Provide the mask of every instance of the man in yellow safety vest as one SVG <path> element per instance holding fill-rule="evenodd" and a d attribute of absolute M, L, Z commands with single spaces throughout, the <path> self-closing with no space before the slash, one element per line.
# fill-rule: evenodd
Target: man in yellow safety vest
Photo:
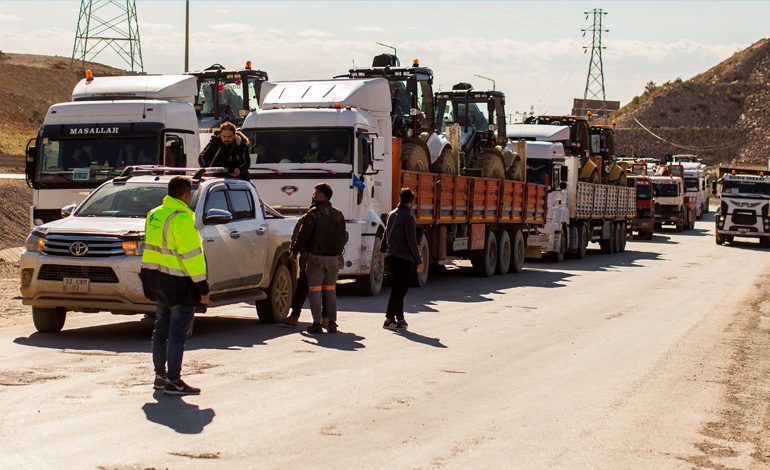
<path fill-rule="evenodd" d="M 157 302 L 156 318 L 152 341 L 153 362 L 156 374 L 154 388 L 172 395 L 183 395 L 200 394 L 200 389 L 188 385 L 181 380 L 181 366 L 186 336 L 194 315 L 195 305 L 208 303 L 209 287 L 201 237 L 195 226 L 194 213 L 189 207 L 192 185 L 189 177 L 175 176 L 168 183 L 168 195 L 164 197 L 162 205 L 150 211 L 147 216 L 145 230 L 145 241 L 142 259 L 141 278 L 145 294 L 148 298 Z"/>

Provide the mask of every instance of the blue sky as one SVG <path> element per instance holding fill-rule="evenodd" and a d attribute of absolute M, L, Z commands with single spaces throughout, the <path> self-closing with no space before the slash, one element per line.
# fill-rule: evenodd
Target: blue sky
<path fill-rule="evenodd" d="M 345 72 L 352 64 L 369 65 L 372 56 L 385 50 L 375 42 L 396 45 L 403 64 L 415 57 L 434 70 L 436 87 L 447 88 L 459 81 L 470 81 L 479 89 L 489 85 L 474 74 L 495 78 L 499 90 L 506 92 L 509 112 L 529 110 L 556 113 L 569 111 L 573 97 L 582 97 L 589 59 L 581 48 L 590 40 L 579 31 L 588 25 L 583 12 L 597 7 L 606 10 L 605 82 L 608 98 L 625 103 L 643 90 L 645 82 L 690 78 L 767 35 L 770 2 L 708 1 L 529 1 L 310 1 L 191 1 L 191 69 L 200 69 L 217 62 L 229 67 L 239 67 L 247 58 L 277 80 L 326 78 Z M 74 0 L 46 1 L 0 1 L 0 51 L 71 56 L 80 1 Z M 184 1 L 136 0 L 145 71 L 152 73 L 177 73 L 183 70 Z M 121 67 L 118 57 L 105 53 L 96 60 Z"/>

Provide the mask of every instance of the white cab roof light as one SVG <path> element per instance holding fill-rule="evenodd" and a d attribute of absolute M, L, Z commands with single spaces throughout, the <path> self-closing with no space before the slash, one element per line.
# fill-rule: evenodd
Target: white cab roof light
<path fill-rule="evenodd" d="M 73 101 L 77 100 L 98 99 L 102 97 L 120 99 L 152 99 L 174 101 L 180 101 L 192 103 L 198 92 L 196 77 L 187 75 L 155 75 L 153 76 L 130 76 L 96 77 L 90 81 L 83 79 L 73 89 L 72 97 Z"/>
<path fill-rule="evenodd" d="M 348 107 L 361 109 L 373 112 L 391 112 L 390 90 L 387 80 L 381 77 L 373 79 L 342 79 L 322 81 L 274 82 L 264 82 L 261 89 L 262 101 L 260 108 L 265 109 L 288 108 L 308 108 L 317 107 L 321 108 Z"/>
<path fill-rule="evenodd" d="M 534 139 L 538 141 L 554 142 L 559 141 L 568 141 L 570 137 L 569 127 L 565 126 L 526 124 L 515 124 L 507 127 L 507 136 L 511 139 L 516 140 L 521 138 L 528 139 Z"/>

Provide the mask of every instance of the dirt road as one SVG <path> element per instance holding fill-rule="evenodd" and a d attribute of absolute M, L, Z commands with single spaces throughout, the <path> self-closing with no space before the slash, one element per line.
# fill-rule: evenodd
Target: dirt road
<path fill-rule="evenodd" d="M 598 255 L 559 264 L 535 262 L 522 274 L 482 279 L 451 269 L 408 295 L 410 330 L 400 335 L 381 329 L 384 298 L 342 296 L 341 334 L 309 337 L 292 328 L 259 324 L 251 307 L 217 309 L 196 320 L 196 334 L 189 342 L 184 368 L 189 382 L 203 388 L 202 396 L 173 399 L 152 393 L 149 348 L 150 324 L 106 314 L 71 315 L 61 335 L 35 334 L 29 321 L 8 320 L 0 330 L 0 462 L 1 468 L 560 468 L 767 468 L 770 463 L 770 364 L 769 253 L 752 244 L 716 247 L 707 221 L 688 234 L 660 234 L 651 242 L 631 242 L 623 255 Z"/>

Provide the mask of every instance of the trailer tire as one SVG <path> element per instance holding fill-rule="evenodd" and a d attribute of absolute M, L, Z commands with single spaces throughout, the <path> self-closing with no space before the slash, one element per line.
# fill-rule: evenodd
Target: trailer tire
<path fill-rule="evenodd" d="M 480 168 L 481 176 L 485 178 L 505 179 L 505 168 L 502 159 L 497 155 L 490 153 L 483 153 L 474 161 L 474 166 Z"/>
<path fill-rule="evenodd" d="M 458 165 L 454 158 L 451 147 L 445 146 L 438 158 L 431 166 L 431 172 L 448 175 L 458 175 L 459 173 Z"/>
<path fill-rule="evenodd" d="M 622 222 L 618 224 L 618 228 L 619 252 L 625 252 L 627 240 L 626 224 Z"/>
<path fill-rule="evenodd" d="M 49 308 L 38 308 L 32 307 L 33 324 L 38 332 L 47 333 L 56 333 L 61 331 L 65 323 L 66 317 L 66 311 L 63 307 Z"/>
<path fill-rule="evenodd" d="M 497 269 L 498 253 L 498 249 L 496 237 L 490 232 L 487 237 L 482 256 L 475 256 L 471 257 L 471 261 L 474 271 L 478 276 L 485 277 L 490 277 L 494 275 Z"/>
<path fill-rule="evenodd" d="M 402 145 L 402 152 L 401 156 L 402 160 L 402 168 L 407 171 L 424 172 L 430 172 L 430 163 L 429 156 L 423 147 L 413 142 L 404 142 Z"/>
<path fill-rule="evenodd" d="M 273 276 L 267 291 L 267 299 L 257 301 L 255 304 L 258 317 L 263 323 L 276 323 L 282 321 L 288 316 L 293 294 L 293 281 L 288 267 L 283 264 L 278 264 L 275 269 Z"/>
<path fill-rule="evenodd" d="M 512 248 L 511 271 L 515 273 L 520 273 L 523 269 L 524 262 L 526 255 L 526 245 L 524 237 L 520 230 L 516 229 L 513 233 Z"/>
<path fill-rule="evenodd" d="M 567 236 L 567 231 L 566 227 L 562 224 L 561 230 L 559 246 L 557 251 L 548 252 L 547 255 L 548 259 L 553 262 L 559 263 L 563 262 L 566 252 L 568 243 Z"/>
<path fill-rule="evenodd" d="M 502 275 L 507 274 L 509 271 L 511 266 L 512 252 L 512 246 L 510 236 L 506 230 L 499 230 L 495 235 L 497 239 L 498 251 L 498 258 L 496 270 L 497 274 Z"/>
<path fill-rule="evenodd" d="M 383 284 L 384 276 L 384 262 L 379 257 L 379 249 L 382 238 L 380 237 L 376 237 L 374 242 L 370 272 L 367 274 L 362 276 L 358 276 L 355 281 L 357 289 L 362 296 L 379 296 Z"/>
<path fill-rule="evenodd" d="M 427 285 L 431 263 L 430 254 L 430 247 L 427 240 L 429 234 L 425 233 L 422 237 L 418 245 L 419 250 L 423 261 L 424 269 L 422 273 L 417 273 L 415 270 L 410 284 L 414 287 L 423 287 Z"/>
<path fill-rule="evenodd" d="M 577 228 L 577 248 L 575 252 L 575 257 L 578 259 L 583 259 L 587 256 L 588 236 L 588 232 L 587 228 L 585 224 L 579 224 Z"/>

